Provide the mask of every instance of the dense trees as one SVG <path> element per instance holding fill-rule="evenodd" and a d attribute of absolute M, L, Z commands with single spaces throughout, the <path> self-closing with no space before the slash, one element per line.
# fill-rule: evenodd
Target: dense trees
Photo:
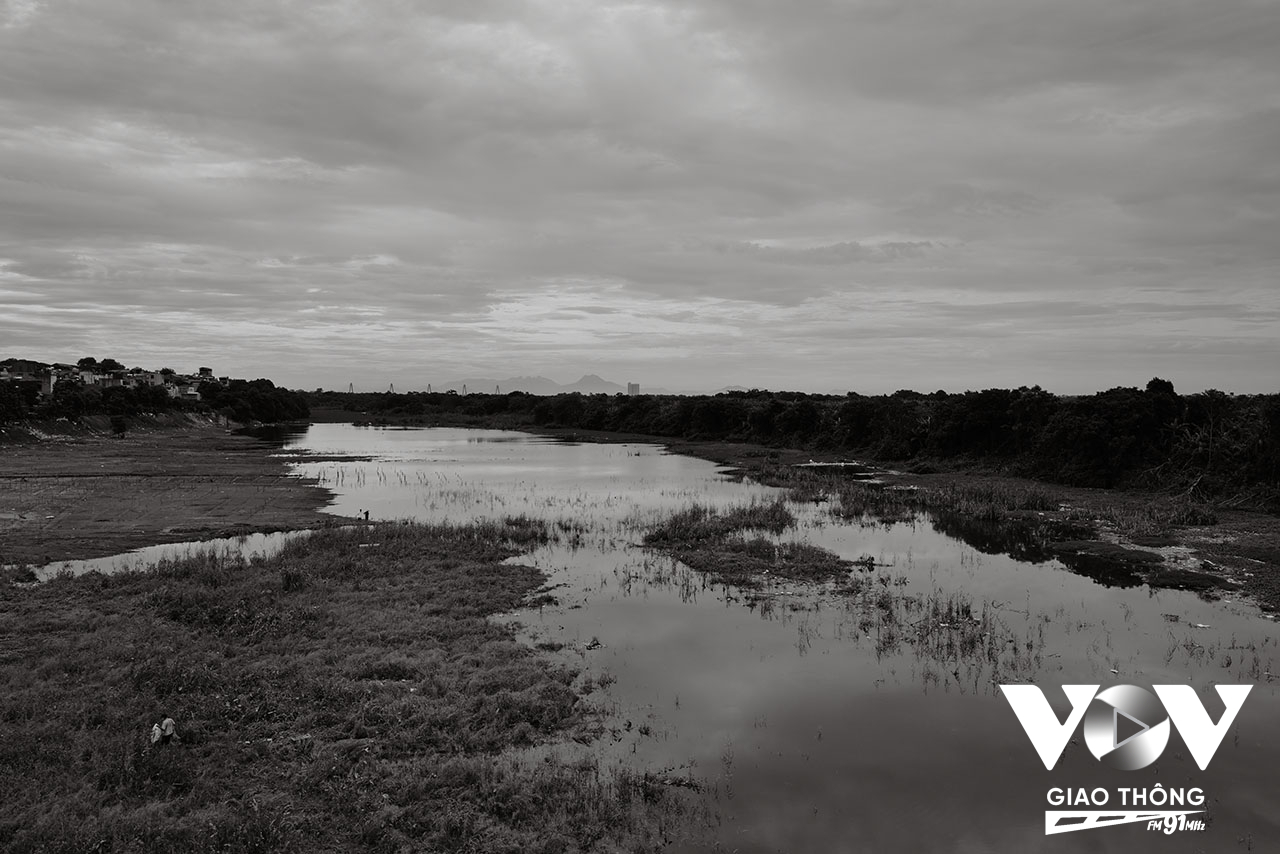
<path fill-rule="evenodd" d="M 77 380 L 62 380 L 55 384 L 51 395 L 41 398 L 39 381 L 0 382 L 0 424 L 42 419 L 79 419 L 87 416 L 102 415 L 110 416 L 116 424 L 139 415 L 176 411 L 217 412 L 242 423 L 298 420 L 308 418 L 309 412 L 306 400 L 301 394 L 276 387 L 269 379 L 251 381 L 233 380 L 226 386 L 208 381 L 200 384 L 201 401 L 172 397 L 165 387 L 153 385 L 104 387 L 84 384 Z"/>
<path fill-rule="evenodd" d="M 24 420 L 38 403 L 40 386 L 38 382 L 0 382 L 0 424 Z"/>
<path fill-rule="evenodd" d="M 359 411 L 371 417 L 466 418 L 475 423 L 512 426 L 533 425 L 605 430 L 667 437 L 753 442 L 772 446 L 832 450 L 884 461 L 940 461 L 974 463 L 1010 472 L 1076 485 L 1101 486 L 1141 485 L 1176 490 L 1193 489 L 1204 495 L 1241 495 L 1275 501 L 1280 492 L 1280 395 L 1229 395 L 1214 390 L 1180 397 L 1168 381 L 1156 377 L 1143 388 L 1115 388 L 1089 396 L 1059 397 L 1038 387 L 924 394 L 905 390 L 882 396 L 835 396 L 753 390 L 696 397 L 565 394 L 551 397 L 431 394 L 308 394 L 312 406 Z"/>
<path fill-rule="evenodd" d="M 300 393 L 277 387 L 269 379 L 257 379 L 252 381 L 232 380 L 226 387 L 217 382 L 209 381 L 201 383 L 199 390 L 203 403 L 213 410 L 242 423 L 257 421 L 270 423 L 304 419 L 309 416 L 309 408 L 304 396 Z"/>

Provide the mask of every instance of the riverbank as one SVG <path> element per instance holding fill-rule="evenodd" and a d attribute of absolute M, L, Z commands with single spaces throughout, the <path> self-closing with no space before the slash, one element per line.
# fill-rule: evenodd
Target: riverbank
<path fill-rule="evenodd" d="M 928 510 L 949 533 L 984 551 L 1033 560 L 1060 559 L 1072 569 L 1107 584 L 1149 583 L 1156 587 L 1196 590 L 1207 598 L 1248 596 L 1267 611 L 1280 611 L 1280 517 L 1218 503 L 1196 502 L 1185 496 L 1130 490 L 1074 487 L 1017 477 L 975 466 L 917 464 L 903 471 L 873 464 L 845 468 L 802 465 L 849 461 L 841 453 L 778 448 L 746 443 L 673 439 L 653 435 L 567 428 L 535 427 L 502 414 L 492 417 L 461 415 L 438 418 L 383 418 L 368 422 L 380 426 L 456 426 L 516 430 L 566 441 L 658 444 L 675 453 L 716 462 L 735 475 L 789 490 L 790 496 L 809 501 L 838 496 L 866 517 L 893 520 Z M 364 414 L 321 410 L 313 414 L 327 422 L 360 420 Z M 873 485 L 848 476 L 874 470 Z"/>
<path fill-rule="evenodd" d="M 318 485 L 290 475 L 285 461 L 271 457 L 271 446 L 205 421 L 196 421 L 179 428 L 171 425 L 148 430 L 134 430 L 119 438 L 89 429 L 68 430 L 59 434 L 42 434 L 29 441 L 0 444 L 0 564 L 42 565 L 53 562 L 108 556 L 150 545 L 322 526 L 334 519 L 318 511 L 330 501 L 330 493 Z"/>
<path fill-rule="evenodd" d="M 660 850 L 673 835 L 699 827 L 699 807 L 679 785 L 639 773 L 605 769 L 592 759 L 521 761 L 511 750 L 575 737 L 585 745 L 594 731 L 590 680 L 539 657 L 489 616 L 518 607 L 547 580 L 540 571 L 502 562 L 552 535 L 546 526 L 526 522 L 455 527 L 395 524 L 328 530 L 288 544 L 280 554 L 251 564 L 225 556 L 206 556 L 162 564 L 152 571 L 59 578 L 42 585 L 0 587 L 0 763 L 0 849 L 13 852 L 136 850 L 167 852 Z M 151 744 L 151 725 L 172 717 L 179 742 Z"/>
<path fill-rule="evenodd" d="M 537 427 L 528 431 L 566 441 L 656 443 L 675 453 L 706 459 L 728 468 L 732 474 L 790 490 L 793 497 L 819 499 L 837 495 L 869 517 L 892 519 L 924 509 L 943 517 L 946 532 L 984 550 L 1033 559 L 1056 557 L 1103 582 L 1141 580 L 1158 587 L 1198 590 L 1206 597 L 1246 595 L 1268 611 L 1280 611 L 1280 516 L 1191 501 L 1183 497 L 1129 490 L 1069 487 L 977 469 L 900 471 L 876 466 L 828 467 L 803 464 L 848 462 L 841 454 L 772 448 L 744 443 L 667 440 L 651 436 Z M 850 476 L 874 472 L 872 485 Z"/>
<path fill-rule="evenodd" d="M 713 461 L 741 476 L 790 490 L 791 496 L 812 499 L 838 495 L 869 515 L 890 518 L 923 510 L 945 514 L 949 532 L 983 549 L 1037 559 L 1057 557 L 1106 583 L 1146 581 L 1158 586 L 1200 590 L 1206 596 L 1248 595 L 1268 610 L 1280 611 L 1280 517 L 1152 493 L 1061 486 L 977 469 L 876 471 L 875 486 L 849 478 L 844 468 L 803 467 L 803 462 L 840 462 L 841 455 L 730 442 L 674 440 L 649 435 L 532 427 L 494 419 L 466 418 L 466 424 L 391 424 L 387 426 L 463 426 L 517 429 L 566 441 L 658 443 L 673 452 Z M 206 423 L 186 428 L 132 432 L 120 439 L 85 430 L 0 448 L 0 562 L 37 564 L 118 554 L 141 546 L 326 525 L 334 518 L 318 511 L 331 497 L 326 489 L 289 475 L 284 461 L 270 457 L 270 446 Z M 318 422 L 355 420 L 360 413 L 316 411 Z"/>

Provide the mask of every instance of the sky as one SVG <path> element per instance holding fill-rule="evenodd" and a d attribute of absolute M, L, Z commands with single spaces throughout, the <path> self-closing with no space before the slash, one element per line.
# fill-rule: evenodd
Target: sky
<path fill-rule="evenodd" d="M 461 378 L 541 374 L 568 383 L 585 373 L 673 389 L 760 388 L 870 392 L 1036 386 L 1073 394 L 1167 378 L 1181 391 L 1280 392 L 1280 2 L 1273 0 L 806 0 L 306 2 L 267 0 L 0 0 L 0 355 L 56 361 L 109 356 L 128 364 L 272 379 L 290 387 L 402 391 Z"/>

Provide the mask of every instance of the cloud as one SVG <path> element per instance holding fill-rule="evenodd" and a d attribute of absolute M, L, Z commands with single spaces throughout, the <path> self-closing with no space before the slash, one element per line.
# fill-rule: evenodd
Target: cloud
<path fill-rule="evenodd" d="M 570 379 L 588 370 L 658 385 L 893 388 L 1038 383 L 1071 391 L 1141 382 L 1154 371 L 1184 387 L 1271 388 L 1277 332 L 1280 213 L 1280 63 L 1274 57 L 1280 14 L 1257 2 L 970 0 L 962 3 L 816 2 L 800 8 L 758 0 L 664 2 L 320 2 L 6 2 L 0 7 L 0 337 L 6 354 L 65 359 L 89 352 L 140 362 L 219 364 L 219 373 L 268 374 L 296 386 L 395 383 L 404 389 L 478 373 L 540 373 Z"/>

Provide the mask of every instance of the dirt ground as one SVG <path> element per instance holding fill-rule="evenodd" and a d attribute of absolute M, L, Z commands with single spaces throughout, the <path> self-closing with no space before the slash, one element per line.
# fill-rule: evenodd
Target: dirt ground
<path fill-rule="evenodd" d="M 131 433 L 122 438 L 98 435 L 61 436 L 17 444 L 0 444 L 0 564 L 42 565 L 50 562 L 108 556 L 148 545 L 317 526 L 333 518 L 317 512 L 331 499 L 327 489 L 288 474 L 286 464 L 269 456 L 273 448 L 256 440 L 210 426 Z"/>

